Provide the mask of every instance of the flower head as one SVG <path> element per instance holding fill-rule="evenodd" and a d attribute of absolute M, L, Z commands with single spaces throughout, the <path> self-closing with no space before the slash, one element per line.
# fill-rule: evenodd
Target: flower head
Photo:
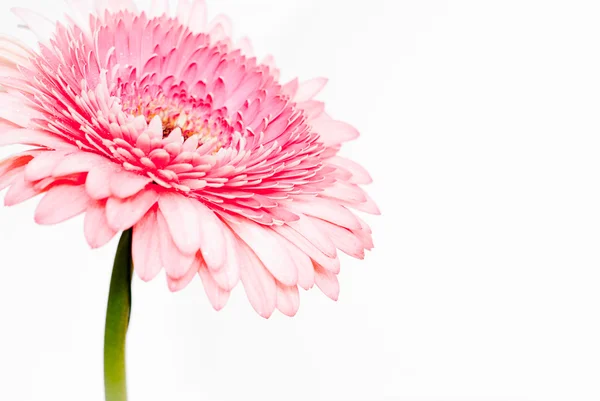
<path fill-rule="evenodd" d="M 288 315 L 295 315 L 299 303 L 298 286 L 308 290 L 315 284 L 333 300 L 338 297 L 339 250 L 360 259 L 372 245 L 370 228 L 349 209 L 378 213 L 377 207 L 359 185 L 371 182 L 368 173 L 356 163 L 337 155 L 342 143 L 358 137 L 356 129 L 325 114 L 323 103 L 314 99 L 326 83 L 324 78 L 280 84 L 278 71 L 270 57 L 260 62 L 254 57 L 247 38 L 233 43 L 228 18 L 220 16 L 207 23 L 204 0 L 180 0 L 176 16 L 169 16 L 167 1 L 155 1 L 149 13 L 139 12 L 131 1 L 97 0 L 91 3 L 73 0 L 77 13 L 62 23 L 52 23 L 34 12 L 20 9 L 13 10 L 39 38 L 39 50 L 31 49 L 15 40 L 0 36 L 0 144 L 30 144 L 30 149 L 0 162 L 0 188 L 8 188 L 5 205 L 13 205 L 43 193 L 34 217 L 39 224 L 55 224 L 84 213 L 84 233 L 91 247 L 101 247 L 120 231 L 133 228 L 132 256 L 136 273 L 142 280 L 152 280 L 164 267 L 171 291 L 182 290 L 198 273 L 214 309 L 223 308 L 232 289 L 241 281 L 255 311 L 267 318 L 276 308 Z"/>

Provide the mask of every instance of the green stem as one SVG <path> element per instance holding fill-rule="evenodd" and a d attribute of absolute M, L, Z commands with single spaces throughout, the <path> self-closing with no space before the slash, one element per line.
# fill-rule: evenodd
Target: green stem
<path fill-rule="evenodd" d="M 125 351 L 126 336 L 129 323 L 131 306 L 131 283 L 133 264 L 132 265 L 131 248 L 132 234 L 131 229 L 123 232 L 119 242 L 114 262 L 107 307 L 104 344 L 104 363 L 105 397 L 106 401 L 127 401 L 126 382 Z"/>

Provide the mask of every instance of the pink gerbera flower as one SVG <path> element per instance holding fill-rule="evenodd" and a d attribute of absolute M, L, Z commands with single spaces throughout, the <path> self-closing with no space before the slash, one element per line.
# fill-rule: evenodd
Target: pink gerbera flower
<path fill-rule="evenodd" d="M 232 42 L 229 21 L 221 15 L 208 24 L 204 0 L 180 1 L 176 15 L 171 17 L 164 1 L 155 1 L 149 13 L 139 12 L 131 1 L 109 0 L 92 2 L 73 1 L 77 13 L 62 23 L 51 22 L 34 12 L 18 9 L 14 11 L 39 38 L 39 50 L 33 50 L 13 39 L 0 38 L 0 144 L 26 144 L 32 148 L 0 162 L 0 188 L 9 188 L 4 203 L 11 206 L 43 193 L 34 217 L 39 224 L 55 224 L 85 213 L 84 236 L 93 248 L 102 246 L 121 231 L 132 229 L 132 254 L 135 271 L 142 280 L 152 280 L 164 267 L 171 291 L 182 290 L 198 273 L 214 309 L 222 309 L 232 289 L 241 281 L 253 308 L 263 317 L 269 317 L 275 308 L 292 317 L 299 307 L 298 287 L 309 290 L 315 283 L 329 298 L 338 299 L 339 250 L 357 258 L 363 258 L 365 249 L 372 249 L 371 230 L 351 209 L 378 214 L 377 207 L 359 185 L 372 181 L 365 169 L 338 154 L 342 144 L 359 136 L 354 128 L 325 114 L 323 103 L 314 99 L 327 81 L 321 78 L 282 84 L 272 58 L 256 61 L 247 39 Z"/>

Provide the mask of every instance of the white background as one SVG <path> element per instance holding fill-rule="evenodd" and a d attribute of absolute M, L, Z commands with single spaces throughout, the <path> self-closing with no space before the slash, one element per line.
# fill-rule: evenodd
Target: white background
<path fill-rule="evenodd" d="M 236 33 L 252 37 L 259 55 L 273 53 L 286 78 L 328 76 L 331 82 L 321 96 L 334 116 L 358 126 L 363 136 L 343 150 L 371 170 L 375 183 L 368 189 L 383 210 L 383 216 L 369 219 L 375 233 L 376 248 L 363 262 L 343 258 L 341 299 L 335 304 L 317 291 L 302 294 L 301 309 L 293 320 L 278 314 L 266 321 L 254 314 L 240 286 L 223 312 L 213 312 L 197 279 L 183 293 L 169 294 L 163 275 L 147 285 L 136 279 L 128 355 L 130 400 L 218 401 L 235 400 L 409 401 L 600 400 L 600 7 L 593 1 L 208 0 L 212 15 L 224 10 L 234 19 Z M 90 251 L 84 241 L 81 218 L 50 228 L 33 224 L 34 200 L 18 207 L 0 209 L 0 400 L 103 401 L 102 348 L 105 305 L 116 240 L 99 251 Z M 1 30 L 27 37 L 7 10 L 15 5 L 38 9 L 54 17 L 65 11 L 61 2 L 41 0 L 3 0 L 0 10 Z"/>

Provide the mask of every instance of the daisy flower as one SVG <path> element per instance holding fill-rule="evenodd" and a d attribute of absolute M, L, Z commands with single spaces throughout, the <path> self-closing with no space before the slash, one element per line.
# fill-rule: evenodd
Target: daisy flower
<path fill-rule="evenodd" d="M 0 188 L 8 188 L 4 204 L 12 206 L 42 194 L 34 216 L 37 223 L 51 226 L 84 213 L 84 235 L 93 249 L 104 245 L 120 232 L 125 232 L 120 249 L 126 256 L 120 260 L 132 260 L 135 274 L 145 281 L 153 280 L 164 268 L 170 291 L 181 291 L 198 274 L 213 308 L 223 309 L 232 290 L 240 281 L 255 312 L 266 318 L 276 309 L 289 316 L 295 315 L 299 306 L 299 287 L 308 290 L 315 285 L 331 299 L 338 299 L 339 251 L 360 259 L 373 245 L 369 227 L 353 210 L 379 214 L 377 207 L 360 185 L 371 182 L 369 174 L 358 164 L 338 154 L 343 143 L 358 138 L 358 131 L 347 123 L 332 118 L 315 96 L 324 88 L 326 78 L 281 83 L 272 56 L 258 61 L 247 38 L 233 41 L 229 18 L 220 15 L 208 22 L 204 0 L 180 0 L 176 10 L 168 10 L 168 0 L 155 0 L 147 12 L 139 10 L 131 0 L 70 0 L 73 12 L 61 22 L 52 22 L 31 10 L 12 10 L 37 37 L 40 48 L 33 49 L 12 38 L 0 36 L 0 145 L 26 144 L 29 148 L 0 162 Z"/>

